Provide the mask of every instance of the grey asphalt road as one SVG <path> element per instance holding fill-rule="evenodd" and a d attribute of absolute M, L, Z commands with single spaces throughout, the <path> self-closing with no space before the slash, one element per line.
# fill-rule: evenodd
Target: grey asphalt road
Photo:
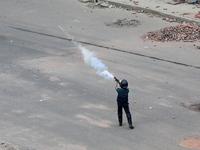
<path fill-rule="evenodd" d="M 36 0 L 23 0 L 13 1 L 5 0 L 0 2 L 0 95 L 0 139 L 15 144 L 39 150 L 135 150 L 161 150 L 168 149 L 175 150 L 190 149 L 180 146 L 179 141 L 189 136 L 200 137 L 200 119 L 199 112 L 192 111 L 182 106 L 181 103 L 199 102 L 200 72 L 200 51 L 192 45 L 199 43 L 186 43 L 176 42 L 160 43 L 144 40 L 139 37 L 150 31 L 172 25 L 177 25 L 177 23 L 168 23 L 159 18 L 150 18 L 144 14 L 134 15 L 128 11 L 117 9 L 92 9 L 76 0 L 46 0 L 42 1 Z M 110 72 L 120 79 L 128 79 L 130 91 L 129 98 L 134 128 L 130 131 L 124 114 L 124 122 L 122 127 L 118 127 L 115 85 L 114 81 L 106 80 L 96 74 L 94 69 L 84 63 L 81 52 L 65 35 L 58 27 L 61 26 L 86 48 L 97 53 L 98 58 L 107 66 Z M 140 24 L 136 27 L 128 27 L 118 28 L 105 25 L 123 18 L 140 20 Z"/>

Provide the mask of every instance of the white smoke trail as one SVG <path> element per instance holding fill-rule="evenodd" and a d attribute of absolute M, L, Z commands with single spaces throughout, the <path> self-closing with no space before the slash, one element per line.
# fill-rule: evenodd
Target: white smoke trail
<path fill-rule="evenodd" d="M 66 37 L 72 40 L 73 42 L 73 37 L 60 26 L 58 27 L 65 33 Z"/>
<path fill-rule="evenodd" d="M 98 59 L 95 54 L 96 53 L 92 52 L 84 47 L 79 43 L 73 40 L 73 37 L 60 26 L 58 27 L 64 32 L 67 37 L 68 38 L 72 40 L 72 41 L 77 47 L 82 52 L 84 61 L 86 64 L 91 66 L 95 69 L 97 74 L 100 76 L 105 77 L 103 78 L 113 80 L 114 76 L 110 73 L 109 73 L 108 69 L 104 63 L 102 63 L 102 60 Z"/>

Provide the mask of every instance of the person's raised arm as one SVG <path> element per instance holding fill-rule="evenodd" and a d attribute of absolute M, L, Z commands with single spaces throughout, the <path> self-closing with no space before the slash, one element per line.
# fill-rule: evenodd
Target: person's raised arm
<path fill-rule="evenodd" d="M 118 88 L 118 82 L 116 81 L 115 89 Z"/>

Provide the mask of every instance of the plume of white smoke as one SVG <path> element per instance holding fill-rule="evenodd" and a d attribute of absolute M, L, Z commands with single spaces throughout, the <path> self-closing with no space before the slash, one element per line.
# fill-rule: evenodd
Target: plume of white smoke
<path fill-rule="evenodd" d="M 88 65 L 90 65 L 95 69 L 97 74 L 100 76 L 104 77 L 106 79 L 113 79 L 113 77 L 108 71 L 108 69 L 102 61 L 95 56 L 95 53 L 90 51 L 84 47 L 80 44 L 78 47 L 81 51 L 83 55 L 84 62 Z"/>
<path fill-rule="evenodd" d="M 74 38 L 60 26 L 58 27 L 64 32 L 67 37 L 67 38 L 71 39 L 71 40 L 77 47 L 82 52 L 84 61 L 86 64 L 91 66 L 95 69 L 97 74 L 100 76 L 104 77 L 105 79 L 109 79 L 111 80 L 115 77 L 112 74 L 108 72 L 108 68 L 106 66 L 101 60 L 97 58 L 94 52 L 92 52 L 84 47 L 79 43 L 78 43 L 72 39 Z"/>

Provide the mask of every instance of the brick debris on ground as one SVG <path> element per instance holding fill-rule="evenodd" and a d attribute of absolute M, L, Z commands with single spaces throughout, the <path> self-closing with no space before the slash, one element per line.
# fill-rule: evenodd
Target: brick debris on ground
<path fill-rule="evenodd" d="M 133 19 L 134 20 L 129 20 L 125 18 L 126 19 L 118 19 L 116 22 L 112 23 L 106 23 L 107 26 L 120 27 L 126 26 L 127 27 L 132 27 L 130 26 L 135 27 L 141 23 L 137 20 Z"/>
<path fill-rule="evenodd" d="M 200 40 L 200 25 L 199 25 L 195 23 L 180 23 L 179 25 L 173 26 L 168 27 L 160 29 L 160 30 L 148 32 L 147 34 L 142 36 L 144 38 L 149 40 L 162 41 L 160 42 L 169 41 L 177 41 L 192 42 Z"/>

